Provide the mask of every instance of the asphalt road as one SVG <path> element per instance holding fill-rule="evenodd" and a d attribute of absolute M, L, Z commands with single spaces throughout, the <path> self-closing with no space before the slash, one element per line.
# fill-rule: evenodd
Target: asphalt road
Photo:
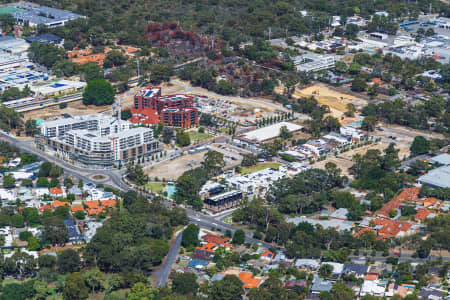
<path fill-rule="evenodd" d="M 153 272 L 153 275 L 157 278 L 156 281 L 155 286 L 158 287 L 164 286 L 170 274 L 172 266 L 175 261 L 177 257 L 178 252 L 181 245 L 182 235 L 180 232 L 176 237 L 176 238 L 169 251 L 163 263 L 159 269 Z"/>

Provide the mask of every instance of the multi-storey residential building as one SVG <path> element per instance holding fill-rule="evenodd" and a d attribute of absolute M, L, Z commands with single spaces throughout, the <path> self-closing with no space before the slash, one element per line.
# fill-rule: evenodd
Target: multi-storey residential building
<path fill-rule="evenodd" d="M 96 130 L 100 131 L 101 136 L 105 136 L 113 133 L 117 133 L 122 130 L 126 130 L 130 128 L 132 124 L 126 121 L 119 122 L 116 118 L 101 114 L 95 114 L 91 115 L 80 116 L 64 119 L 60 119 L 43 123 L 40 128 L 42 135 L 50 138 L 64 136 L 65 133 L 74 130 L 87 130 L 92 131 Z"/>
<path fill-rule="evenodd" d="M 153 108 L 155 111 L 154 102 L 155 104 L 157 98 L 161 96 L 161 88 L 157 87 L 158 88 L 147 89 L 143 89 L 141 90 L 135 95 L 134 100 L 134 108 L 136 109 Z"/>
<path fill-rule="evenodd" d="M 161 88 L 159 88 L 143 89 L 137 93 L 134 98 L 134 108 L 130 109 L 133 116 L 128 120 L 133 123 L 144 124 L 148 125 L 160 122 L 167 126 L 179 127 L 184 128 L 198 124 L 198 110 L 193 107 L 193 97 L 191 96 L 180 94 L 161 96 Z"/>
<path fill-rule="evenodd" d="M 177 108 L 172 107 L 168 108 L 164 108 L 161 113 L 161 120 L 163 124 L 169 126 L 185 128 L 189 127 L 198 123 L 198 110 L 194 108 L 187 107 L 183 108 Z"/>
<path fill-rule="evenodd" d="M 49 149 L 68 159 L 81 164 L 105 167 L 111 166 L 116 163 L 125 162 L 146 156 L 159 150 L 159 143 L 153 137 L 153 133 L 152 129 L 142 127 L 130 128 L 128 122 L 124 122 L 126 126 L 118 125 L 116 119 L 108 118 L 114 122 L 108 123 L 98 117 L 103 115 L 91 115 L 88 123 L 84 124 L 82 129 L 73 129 L 53 130 L 56 126 L 47 126 L 49 122 L 44 123 L 41 128 L 41 135 L 36 137 L 36 143 L 41 150 Z M 58 123 L 58 126 L 73 125 L 70 121 Z M 97 123 L 95 123 L 95 116 L 97 116 Z"/>

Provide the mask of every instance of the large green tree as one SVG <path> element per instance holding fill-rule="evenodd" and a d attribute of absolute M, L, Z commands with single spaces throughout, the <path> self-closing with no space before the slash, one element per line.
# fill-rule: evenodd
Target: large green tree
<path fill-rule="evenodd" d="M 98 106 L 107 105 L 111 105 L 114 101 L 114 97 L 115 93 L 113 88 L 110 83 L 103 79 L 94 79 L 88 83 L 83 94 L 83 104 L 88 105 L 94 105 Z"/>

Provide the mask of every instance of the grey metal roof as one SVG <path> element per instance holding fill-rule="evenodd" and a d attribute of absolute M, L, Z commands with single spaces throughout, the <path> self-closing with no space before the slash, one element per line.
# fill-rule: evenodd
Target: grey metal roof
<path fill-rule="evenodd" d="M 446 166 L 440 167 L 430 171 L 426 174 L 420 177 L 419 177 L 418 181 L 423 184 L 426 184 L 434 187 L 449 188 L 450 188 L 450 165 Z"/>
<path fill-rule="evenodd" d="M 430 163 L 437 164 L 435 163 L 445 165 L 450 165 L 450 154 L 444 153 L 446 154 L 441 154 L 434 157 L 430 159 Z"/>

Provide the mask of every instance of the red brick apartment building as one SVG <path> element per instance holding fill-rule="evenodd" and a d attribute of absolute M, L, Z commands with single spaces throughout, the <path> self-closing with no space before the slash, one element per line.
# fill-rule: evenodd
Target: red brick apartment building
<path fill-rule="evenodd" d="M 150 124 L 156 124 L 160 122 L 167 126 L 183 128 L 187 128 L 198 124 L 198 110 L 193 107 L 193 97 L 188 95 L 180 94 L 161 96 L 161 87 L 156 87 L 154 88 L 141 90 L 134 96 L 134 108 L 130 108 L 133 116 L 129 121 L 136 123 L 149 125 Z"/>

